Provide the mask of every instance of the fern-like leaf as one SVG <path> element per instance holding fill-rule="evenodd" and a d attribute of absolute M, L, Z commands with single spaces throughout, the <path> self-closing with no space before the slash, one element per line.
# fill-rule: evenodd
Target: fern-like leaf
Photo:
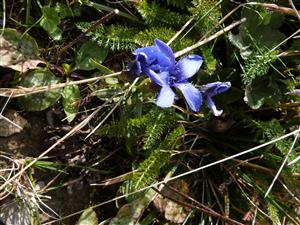
<path fill-rule="evenodd" d="M 134 173 L 133 177 L 132 178 L 132 184 L 133 190 L 138 190 L 150 184 L 155 181 L 156 178 L 160 175 L 161 169 L 162 167 L 168 163 L 171 157 L 171 151 L 165 151 L 167 150 L 171 150 L 175 148 L 178 141 L 178 138 L 184 134 L 184 130 L 182 126 L 179 126 L 171 132 L 156 150 L 152 151 L 152 152 L 147 159 L 142 162 L 138 169 L 138 172 Z"/>
<path fill-rule="evenodd" d="M 195 24 L 197 29 L 204 33 L 205 33 L 215 26 L 219 21 L 222 15 L 219 7 L 216 0 L 204 0 L 206 1 L 200 0 L 193 0 L 192 2 L 193 6 L 189 10 L 193 15 L 195 18 Z"/>
<path fill-rule="evenodd" d="M 188 16 L 175 12 L 161 6 L 154 1 L 153 0 L 150 4 L 148 0 L 138 0 L 136 5 L 137 9 L 147 24 L 154 26 L 169 25 L 176 27 L 180 27 L 188 20 Z"/>
<path fill-rule="evenodd" d="M 271 52 L 267 50 L 268 51 L 263 52 L 262 54 L 259 50 L 259 52 L 252 53 L 250 57 L 246 60 L 244 68 L 244 72 L 242 75 L 242 80 L 245 85 L 251 84 L 254 79 L 258 77 L 262 77 L 268 74 L 270 68 L 270 64 L 276 60 L 277 58 L 275 52 Z"/>
<path fill-rule="evenodd" d="M 156 38 L 160 39 L 166 42 L 172 38 L 175 34 L 176 30 L 166 27 L 152 27 L 148 29 L 141 30 L 134 27 L 130 27 L 122 25 L 112 25 L 106 30 L 101 26 L 97 29 L 87 34 L 91 39 L 98 43 L 98 45 L 108 48 L 112 50 L 133 50 L 140 47 L 151 45 L 153 44 L 153 40 Z M 183 38 L 178 42 L 174 42 L 172 45 L 173 50 L 176 51 L 184 48 L 192 44 L 192 40 L 188 38 Z M 76 24 L 79 29 L 83 32 L 86 32 L 90 26 L 90 24 L 81 22 Z"/>

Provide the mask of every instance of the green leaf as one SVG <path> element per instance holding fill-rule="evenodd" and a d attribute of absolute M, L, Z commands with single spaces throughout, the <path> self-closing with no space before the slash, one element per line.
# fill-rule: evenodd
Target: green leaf
<path fill-rule="evenodd" d="M 97 216 L 95 212 L 92 208 L 89 208 L 85 210 L 80 217 L 77 223 L 75 224 L 78 225 L 98 225 L 98 220 Z"/>
<path fill-rule="evenodd" d="M 101 64 L 107 56 L 108 52 L 108 50 L 104 48 L 99 47 L 95 42 L 90 41 L 83 44 L 77 54 L 77 56 L 75 62 L 75 69 L 86 70 L 92 70 L 96 68 L 95 62 L 99 64 Z"/>
<path fill-rule="evenodd" d="M 53 40 L 61 40 L 62 36 L 62 32 L 60 28 L 58 26 L 60 23 L 60 18 L 55 8 L 51 8 L 50 6 L 44 6 L 42 9 L 43 16 L 40 22 L 41 27 L 48 32 L 48 33 Z"/>
<path fill-rule="evenodd" d="M 66 86 L 63 91 L 62 94 L 63 99 L 62 101 L 64 109 L 65 114 L 67 115 L 67 119 L 69 123 L 74 120 L 75 117 L 79 110 L 79 104 L 81 100 L 81 96 L 79 87 L 77 85 L 73 85 L 71 86 Z"/>
<path fill-rule="evenodd" d="M 243 41 L 241 35 L 239 34 L 234 35 L 233 33 L 229 32 L 228 37 L 229 41 L 236 47 L 240 50 L 240 54 L 241 56 L 244 60 L 248 58 L 252 53 L 252 50 L 250 49 L 250 45 L 246 45 Z"/>
<path fill-rule="evenodd" d="M 53 89 L 55 90 L 50 90 L 45 92 L 24 96 L 19 98 L 18 101 L 19 106 L 25 110 L 30 111 L 40 111 L 45 109 L 49 107 L 55 103 L 61 98 L 60 89 Z M 49 71 L 47 70 L 40 69 L 32 71 L 26 75 L 25 79 L 21 81 L 20 85 L 24 87 L 35 87 L 46 86 L 56 84 L 60 82 L 59 78 L 55 77 L 55 75 Z"/>
<path fill-rule="evenodd" d="M 18 51 L 26 57 L 33 57 L 38 55 L 39 48 L 35 40 L 30 35 L 26 34 L 22 34 L 20 33 L 15 29 L 5 28 L 3 34 L 3 38 L 10 42 Z"/>
<path fill-rule="evenodd" d="M 264 103 L 268 103 L 268 105 L 277 104 L 279 103 L 281 96 L 280 91 L 277 86 L 276 83 L 268 80 L 263 80 L 259 79 L 257 80 L 251 84 L 246 86 L 245 93 L 244 101 L 253 109 L 257 109 L 261 107 Z"/>
<path fill-rule="evenodd" d="M 97 62 L 93 59 L 91 59 L 91 63 L 102 73 L 105 74 L 109 74 L 114 72 L 114 71 L 108 68 Z"/>
<path fill-rule="evenodd" d="M 278 30 L 278 29 L 282 24 L 284 20 L 284 16 L 280 14 L 267 11 L 262 11 L 251 9 L 245 7 L 242 11 L 242 17 L 244 17 L 248 20 L 240 26 L 240 34 L 244 43 L 247 44 L 252 44 L 254 40 L 258 46 L 270 48 L 274 47 L 276 45 L 285 39 L 285 35 Z"/>
<path fill-rule="evenodd" d="M 61 20 L 62 19 L 67 17 L 71 17 L 73 16 L 73 12 L 72 12 L 71 8 L 64 4 L 59 2 L 57 2 L 54 8 L 54 9 L 58 14 Z"/>
<path fill-rule="evenodd" d="M 145 210 L 151 202 L 156 194 L 155 190 L 149 189 L 144 195 L 139 198 L 137 198 L 131 202 L 124 205 L 119 209 L 117 216 L 112 219 L 109 224 L 110 225 L 127 225 L 138 224 L 139 219 L 141 218 Z"/>

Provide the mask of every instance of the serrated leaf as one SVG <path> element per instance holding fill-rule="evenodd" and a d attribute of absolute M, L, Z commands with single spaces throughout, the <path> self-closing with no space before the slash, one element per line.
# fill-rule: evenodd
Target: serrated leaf
<path fill-rule="evenodd" d="M 23 35 L 14 29 L 5 29 L 2 36 L 0 38 L 0 66 L 7 67 L 20 72 L 23 73 L 31 69 L 36 68 L 39 63 L 43 63 L 43 61 L 37 59 L 38 49 L 37 43 L 32 37 L 27 34 Z"/>
<path fill-rule="evenodd" d="M 92 208 L 89 208 L 85 210 L 80 217 L 77 223 L 75 224 L 78 225 L 98 225 L 98 220 L 97 216 L 95 212 Z"/>
<path fill-rule="evenodd" d="M 58 101 L 61 96 L 60 89 L 55 89 L 53 90 L 49 90 L 45 92 L 41 93 L 33 94 L 25 96 L 18 98 L 18 102 L 19 106 L 25 110 L 30 111 L 40 111 L 45 109 L 49 107 Z M 56 84 L 60 82 L 60 79 L 55 76 L 54 74 L 47 70 L 39 69 L 30 72 L 26 76 L 21 82 L 20 85 L 24 87 L 29 87 L 27 88 L 33 87 L 46 86 Z"/>
<path fill-rule="evenodd" d="M 63 91 L 62 94 L 63 99 L 62 104 L 63 102 L 64 111 L 67 117 L 67 119 L 69 123 L 74 120 L 79 110 L 79 104 L 81 100 L 81 96 L 79 87 L 77 85 L 74 85 L 70 86 L 66 86 Z"/>
<path fill-rule="evenodd" d="M 62 35 L 62 31 L 61 30 L 58 26 L 60 23 L 60 18 L 58 14 L 55 9 L 50 7 L 51 6 L 44 6 L 42 9 L 43 16 L 40 22 L 41 27 L 46 31 L 47 31 L 50 36 L 53 40 L 61 40 Z"/>
<path fill-rule="evenodd" d="M 108 50 L 104 48 L 98 46 L 95 42 L 90 41 L 83 44 L 77 54 L 77 56 L 75 62 L 75 69 L 86 70 L 92 70 L 97 68 L 97 67 L 94 62 L 101 64 L 107 56 L 108 52 Z"/>

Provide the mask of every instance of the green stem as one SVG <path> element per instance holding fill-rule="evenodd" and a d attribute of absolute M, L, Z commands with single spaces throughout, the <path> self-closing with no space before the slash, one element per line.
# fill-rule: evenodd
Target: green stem
<path fill-rule="evenodd" d="M 30 14 L 31 6 L 31 0 L 27 0 L 26 3 L 26 13 L 25 24 L 28 25 L 29 23 Z"/>

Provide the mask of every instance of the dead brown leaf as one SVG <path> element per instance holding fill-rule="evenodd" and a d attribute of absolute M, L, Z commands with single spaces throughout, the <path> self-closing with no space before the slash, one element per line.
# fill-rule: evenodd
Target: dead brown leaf
<path fill-rule="evenodd" d="M 28 58 L 21 53 L 17 48 L 17 47 L 12 44 L 2 36 L 1 38 L 0 36 L 0 66 L 10 68 L 19 72 L 24 73 L 28 71 L 29 69 L 33 69 L 36 68 L 39 63 L 41 63 L 45 64 L 45 62 L 39 59 L 29 58 Z"/>

